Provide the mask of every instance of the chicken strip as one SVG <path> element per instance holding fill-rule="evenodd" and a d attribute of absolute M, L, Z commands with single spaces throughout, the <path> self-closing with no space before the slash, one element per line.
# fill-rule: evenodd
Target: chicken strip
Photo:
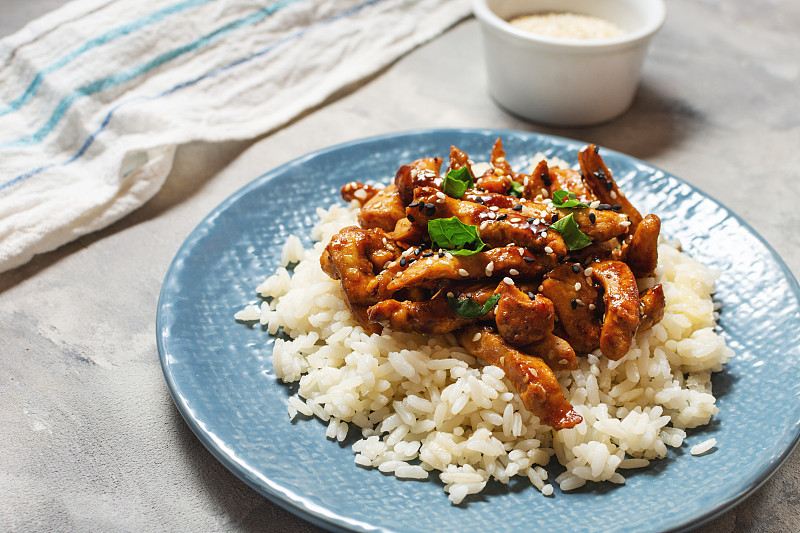
<path fill-rule="evenodd" d="M 639 294 L 635 277 L 628 266 L 624 262 L 610 260 L 592 264 L 592 278 L 602 286 L 604 290 L 603 299 L 605 307 L 605 311 L 600 340 L 600 348 L 603 354 L 610 359 L 617 360 L 623 357 L 629 350 L 640 321 L 639 312 Z"/>
<path fill-rule="evenodd" d="M 619 206 L 619 210 L 630 218 L 631 226 L 631 231 L 634 232 L 642 220 L 641 214 L 627 199 L 618 187 L 612 176 L 611 172 L 606 166 L 598 152 L 598 148 L 594 145 L 589 145 L 578 152 L 578 158 L 583 178 L 588 186 L 602 203 L 611 206 Z"/>
<path fill-rule="evenodd" d="M 565 399 L 562 391 L 554 373 L 541 358 L 525 354 L 511 347 L 496 333 L 490 328 L 475 326 L 467 326 L 457 332 L 456 336 L 461 344 L 468 352 L 492 365 L 501 367 L 518 392 L 525 407 L 534 414 L 544 423 L 556 429 L 572 428 L 581 422 L 582 418 Z"/>
<path fill-rule="evenodd" d="M 555 265 L 555 259 L 547 255 L 535 255 L 528 250 L 518 246 L 505 246 L 467 256 L 460 256 L 443 253 L 435 253 L 429 257 L 422 257 L 398 272 L 388 271 L 378 276 L 393 276 L 386 286 L 388 292 L 395 292 L 408 287 L 438 288 L 443 280 L 463 280 L 511 276 L 529 279 L 539 278 Z"/>
<path fill-rule="evenodd" d="M 542 339 L 534 343 L 519 348 L 521 352 L 541 358 L 553 371 L 569 371 L 578 369 L 578 364 L 575 352 L 569 342 L 551 333 L 546 333 Z"/>
<path fill-rule="evenodd" d="M 426 158 L 414 161 L 409 165 L 404 165 L 399 168 L 395 176 L 394 183 L 396 185 L 404 205 L 408 205 L 413 200 L 414 190 L 418 187 L 430 187 L 437 190 L 441 190 L 443 179 L 439 174 L 442 162 L 442 158 Z"/>
<path fill-rule="evenodd" d="M 406 217 L 405 206 L 395 185 L 391 184 L 386 187 L 376 192 L 361 208 L 358 215 L 358 221 L 360 226 L 364 228 L 379 228 L 389 232 L 394 230 L 398 221 Z"/>
<path fill-rule="evenodd" d="M 657 265 L 658 257 L 658 240 L 660 229 L 660 221 L 659 217 L 653 214 L 648 214 L 641 222 L 634 232 L 630 241 L 623 250 L 623 257 L 636 278 L 652 276 Z"/>
<path fill-rule="evenodd" d="M 379 302 L 368 309 L 367 314 L 369 321 L 389 327 L 395 331 L 411 332 L 434 335 L 448 333 L 466 325 L 476 322 L 478 318 L 464 318 L 457 316 L 451 309 L 446 297 L 440 290 L 433 298 L 427 301 L 415 302 L 390 299 Z"/>
<path fill-rule="evenodd" d="M 362 206 L 381 190 L 381 189 L 370 185 L 355 181 L 350 181 L 340 188 L 340 194 L 345 201 L 349 203 L 353 200 L 357 200 L 361 206 Z"/>
<path fill-rule="evenodd" d="M 640 295 L 640 304 L 639 311 L 640 319 L 639 330 L 643 331 L 651 327 L 662 320 L 664 315 L 665 302 L 665 298 L 662 286 L 657 284 Z"/>
<path fill-rule="evenodd" d="M 543 296 L 538 294 L 532 299 L 514 285 L 502 282 L 498 286 L 497 291 L 501 296 L 495 308 L 494 314 L 498 332 L 502 338 L 512 346 L 522 346 L 531 344 L 542 340 L 545 335 L 553 331 L 555 314 L 552 302 Z"/>
<path fill-rule="evenodd" d="M 577 263 L 558 265 L 546 275 L 540 289 L 540 293 L 552 301 L 558 320 L 557 331 L 578 353 L 588 353 L 596 349 L 600 344 L 602 328 L 596 308 L 596 303 L 598 299 L 598 292 L 593 284 L 589 283 L 582 267 Z"/>

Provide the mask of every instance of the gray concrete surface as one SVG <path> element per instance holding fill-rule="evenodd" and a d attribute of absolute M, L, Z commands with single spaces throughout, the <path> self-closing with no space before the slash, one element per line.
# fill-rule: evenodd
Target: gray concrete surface
<path fill-rule="evenodd" d="M 318 531 L 316 527 L 275 506 L 234 477 L 203 448 L 175 409 L 160 370 L 154 336 L 155 309 L 160 285 L 172 257 L 192 228 L 225 197 L 268 169 L 313 150 L 355 138 L 413 128 L 438 127 L 495 127 L 538 131 L 592 142 L 641 158 L 697 185 L 739 213 L 779 252 L 796 276 L 800 275 L 800 178 L 800 123 L 799 2 L 671 0 L 667 24 L 654 42 L 632 110 L 611 124 L 585 129 L 552 129 L 520 121 L 501 111 L 486 95 L 477 24 L 471 19 L 417 50 L 383 72 L 279 130 L 252 142 L 182 146 L 167 184 L 154 199 L 124 220 L 0 277 L 0 531 Z M 800 530 L 800 451 L 796 451 L 775 475 L 739 506 L 698 530 L 702 533 L 787 532 Z M 63 3 L 58 0 L 1 0 L 0 35 L 9 34 L 29 20 Z"/>

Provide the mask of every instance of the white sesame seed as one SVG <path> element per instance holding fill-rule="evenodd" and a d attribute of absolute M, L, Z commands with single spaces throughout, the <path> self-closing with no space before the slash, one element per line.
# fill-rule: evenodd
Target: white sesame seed
<path fill-rule="evenodd" d="M 610 196 L 612 199 L 616 199 L 617 197 L 617 196 L 616 192 L 612 190 L 611 192 L 610 190 Z"/>
<path fill-rule="evenodd" d="M 504 173 L 502 169 L 496 168 L 495 167 L 494 174 L 498 176 L 502 176 Z"/>
<path fill-rule="evenodd" d="M 495 212 L 499 210 L 499 207 L 497 206 L 492 206 L 489 208 L 490 210 Z"/>
<path fill-rule="evenodd" d="M 411 169 L 410 174 L 410 175 L 412 178 L 416 178 L 419 172 L 417 168 Z"/>
<path fill-rule="evenodd" d="M 494 212 L 490 211 L 487 214 L 487 218 L 493 220 L 496 218 L 496 214 Z"/>
<path fill-rule="evenodd" d="M 574 286 L 575 290 L 577 291 L 581 289 L 581 284 L 580 282 L 576 282 Z"/>
<path fill-rule="evenodd" d="M 589 304 L 588 307 L 588 309 L 593 310 L 596 308 L 595 304 Z"/>
<path fill-rule="evenodd" d="M 488 221 L 482 221 L 479 227 L 480 230 L 484 230 L 488 224 Z"/>
<path fill-rule="evenodd" d="M 439 191 L 437 191 L 436 196 L 441 199 L 445 199 L 445 194 L 443 192 Z"/>
<path fill-rule="evenodd" d="M 459 269 L 458 272 L 459 275 L 463 277 L 465 277 L 469 276 L 469 273 L 464 269 Z"/>
<path fill-rule="evenodd" d="M 547 231 L 543 231 L 541 234 L 542 239 L 543 238 L 546 238 L 548 235 Z M 548 253 L 550 253 L 549 251 Z M 551 251 L 552 253 L 552 250 Z"/>
<path fill-rule="evenodd" d="M 392 261 L 388 261 L 383 265 L 382 269 L 385 270 L 392 264 Z"/>
<path fill-rule="evenodd" d="M 521 222 L 521 219 L 517 218 L 513 218 L 508 220 L 510 221 L 508 222 L 515 223 Z"/>
<path fill-rule="evenodd" d="M 453 292 L 449 292 L 445 295 L 449 298 L 454 298 L 454 294 Z"/>
<path fill-rule="evenodd" d="M 560 361 L 559 359 L 559 364 L 564 365 L 566 365 L 568 362 L 569 361 L 565 359 L 561 359 Z"/>
<path fill-rule="evenodd" d="M 509 277 L 504 277 L 503 280 L 503 282 L 509 285 L 514 285 L 514 281 Z"/>
<path fill-rule="evenodd" d="M 476 332 L 472 339 L 473 342 L 477 342 L 481 337 L 482 336 L 481 332 Z"/>
<path fill-rule="evenodd" d="M 545 252 L 549 254 L 554 252 L 550 246 L 546 246 L 544 249 Z"/>
<path fill-rule="evenodd" d="M 591 202 L 589 205 L 590 208 L 595 209 L 599 206 L 601 202 L 598 200 Z"/>
<path fill-rule="evenodd" d="M 446 252 L 445 255 L 445 257 L 449 259 L 453 259 L 453 255 L 449 252 Z"/>
<path fill-rule="evenodd" d="M 625 227 L 627 227 L 631 225 L 631 222 L 627 220 L 625 221 L 620 222 L 620 226 Z"/>
<path fill-rule="evenodd" d="M 547 189 L 543 188 L 541 190 L 543 199 L 544 198 L 548 198 L 548 193 Z"/>
<path fill-rule="evenodd" d="M 543 290 L 543 285 L 540 285 L 537 289 L 537 291 L 541 293 Z"/>
<path fill-rule="evenodd" d="M 515 276 L 519 275 L 519 271 L 513 268 L 509 270 L 509 274 L 513 276 Z"/>
<path fill-rule="evenodd" d="M 486 269 L 487 272 L 492 272 L 494 269 L 494 265 L 493 261 L 491 261 L 487 264 Z"/>
<path fill-rule="evenodd" d="M 503 156 L 499 157 L 495 160 L 495 161 L 499 163 L 502 163 L 506 161 L 505 157 L 501 157 Z"/>
<path fill-rule="evenodd" d="M 526 188 L 529 184 L 529 177 L 527 176 L 526 175 L 523 181 L 523 184 Z"/>
<path fill-rule="evenodd" d="M 592 275 L 593 271 L 593 268 L 591 267 L 587 267 L 584 271 L 584 275 L 588 277 Z"/>

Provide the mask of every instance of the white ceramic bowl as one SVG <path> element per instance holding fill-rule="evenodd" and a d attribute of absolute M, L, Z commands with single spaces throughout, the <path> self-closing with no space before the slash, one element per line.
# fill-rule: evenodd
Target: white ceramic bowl
<path fill-rule="evenodd" d="M 622 114 L 632 103 L 649 42 L 665 20 L 666 10 L 663 0 L 472 0 L 473 10 L 482 28 L 484 48 L 490 94 L 503 107 L 512 113 L 537 122 L 562 126 L 582 126 L 605 122 Z M 516 28 L 507 21 L 513 17 L 540 12 L 568 12 L 599 17 L 615 24 L 625 31 L 625 35 L 615 38 L 582 40 L 547 37 Z"/>

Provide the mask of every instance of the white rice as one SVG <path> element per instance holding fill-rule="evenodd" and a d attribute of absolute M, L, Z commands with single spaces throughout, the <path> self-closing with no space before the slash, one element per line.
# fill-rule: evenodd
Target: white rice
<path fill-rule="evenodd" d="M 589 481 L 625 482 L 622 471 L 644 467 L 667 454 L 667 447 L 681 447 L 686 429 L 704 425 L 717 412 L 710 379 L 733 354 L 715 330 L 714 274 L 668 242 L 660 244 L 656 282 L 663 285 L 666 302 L 664 320 L 637 335 L 628 354 L 618 361 L 609 361 L 598 352 L 580 358 L 577 371 L 557 373 L 567 399 L 584 420 L 574 428 L 554 432 L 526 410 L 501 368 L 486 365 L 464 351 L 451 335 L 431 336 L 385 331 L 380 335 L 367 335 L 353 318 L 342 295 L 339 282 L 328 277 L 319 267 L 319 257 L 331 236 L 344 226 L 356 224 L 356 205 L 317 210 L 321 220 L 312 230 L 313 248 L 305 250 L 295 236 L 288 240 L 281 255 L 285 266 L 297 262 L 291 273 L 283 266 L 256 289 L 265 300 L 260 306 L 251 304 L 235 315 L 239 321 L 261 321 L 273 335 L 280 327 L 292 340 L 275 339 L 273 354 L 274 373 L 285 382 L 299 382 L 298 396 L 288 399 L 288 416 L 314 416 L 327 423 L 326 437 L 342 442 L 349 431 L 360 431 L 362 438 L 353 444 L 355 464 L 392 473 L 399 478 L 423 480 L 435 471 L 454 505 L 481 491 L 491 478 L 505 484 L 514 476 L 527 477 L 544 496 L 553 495 L 553 482 L 563 491 L 574 490 Z M 551 481 L 543 468 L 554 455 L 567 471 Z M 704 453 L 717 444 L 707 441 L 692 448 L 692 455 Z"/>

